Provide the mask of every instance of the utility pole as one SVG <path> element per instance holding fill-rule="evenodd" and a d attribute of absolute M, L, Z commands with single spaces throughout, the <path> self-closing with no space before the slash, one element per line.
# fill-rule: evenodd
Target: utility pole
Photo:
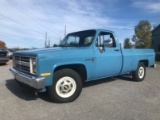
<path fill-rule="evenodd" d="M 45 49 L 47 46 L 47 33 L 46 31 L 45 40 Z"/>
<path fill-rule="evenodd" d="M 50 47 L 50 39 L 49 37 L 48 43 L 48 47 Z"/>
<path fill-rule="evenodd" d="M 66 24 L 65 27 L 64 36 L 66 36 Z"/>

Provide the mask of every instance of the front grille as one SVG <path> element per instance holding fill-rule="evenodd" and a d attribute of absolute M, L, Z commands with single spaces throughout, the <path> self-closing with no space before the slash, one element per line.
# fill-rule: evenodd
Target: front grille
<path fill-rule="evenodd" d="M 7 56 L 7 52 L 0 52 L 0 57 L 6 57 Z"/>
<path fill-rule="evenodd" d="M 30 73 L 30 57 L 20 56 L 14 56 L 14 67 L 20 71 Z"/>
<path fill-rule="evenodd" d="M 14 55 L 13 58 L 13 64 L 14 68 L 22 72 L 28 73 L 33 75 L 37 75 L 37 58 L 35 57 L 31 57 L 20 55 Z"/>

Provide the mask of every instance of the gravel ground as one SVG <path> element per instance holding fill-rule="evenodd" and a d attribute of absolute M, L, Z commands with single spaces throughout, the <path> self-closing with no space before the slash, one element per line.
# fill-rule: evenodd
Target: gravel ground
<path fill-rule="evenodd" d="M 41 93 L 37 95 L 30 91 L 21 89 L 15 82 L 12 75 L 8 70 L 12 63 L 11 61 L 6 65 L 0 65 L 0 119 L 3 120 L 64 120 L 98 120 L 96 119 L 103 120 L 160 120 L 160 65 L 157 65 L 157 68 L 147 68 L 147 74 L 145 80 L 141 82 L 136 82 L 132 81 L 130 77 L 125 77 L 109 78 L 97 81 L 86 83 L 79 98 L 75 101 L 70 103 L 60 104 L 55 103 L 51 102 L 47 94 L 45 93 Z"/>

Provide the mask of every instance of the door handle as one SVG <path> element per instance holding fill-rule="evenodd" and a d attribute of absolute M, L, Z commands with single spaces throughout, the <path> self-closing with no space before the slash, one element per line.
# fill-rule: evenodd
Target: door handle
<path fill-rule="evenodd" d="M 119 51 L 119 49 L 114 49 L 114 51 Z"/>

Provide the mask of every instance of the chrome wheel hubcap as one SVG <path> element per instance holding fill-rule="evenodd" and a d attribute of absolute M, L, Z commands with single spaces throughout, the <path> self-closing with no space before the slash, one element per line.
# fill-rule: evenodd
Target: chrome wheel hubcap
<path fill-rule="evenodd" d="M 70 77 L 63 77 L 61 78 L 60 78 L 56 84 L 56 93 L 61 97 L 66 98 L 71 96 L 75 93 L 77 85 L 76 87 L 76 83 L 74 79 Z"/>
<path fill-rule="evenodd" d="M 138 73 L 140 79 L 142 79 L 144 76 L 144 70 L 145 72 L 144 67 L 140 67 Z"/>

